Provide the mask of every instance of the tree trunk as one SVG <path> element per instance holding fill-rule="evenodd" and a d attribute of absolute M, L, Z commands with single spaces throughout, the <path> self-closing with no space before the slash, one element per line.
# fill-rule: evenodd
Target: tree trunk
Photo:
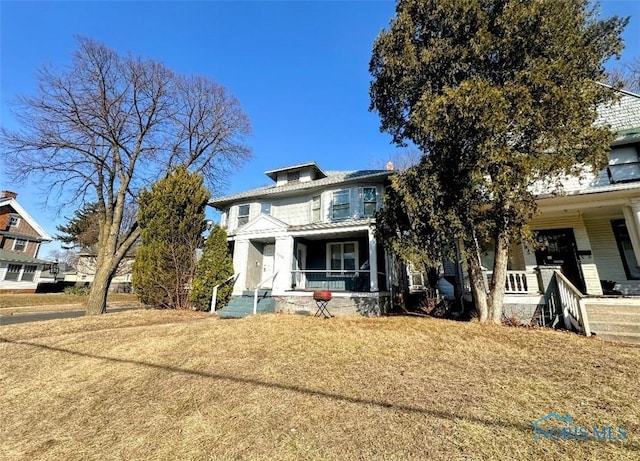
<path fill-rule="evenodd" d="M 112 277 L 112 275 L 108 269 L 108 263 L 106 265 L 103 257 L 102 263 L 97 267 L 87 302 L 86 315 L 98 315 L 106 313 L 106 301 L 109 287 Z"/>
<path fill-rule="evenodd" d="M 486 322 L 489 317 L 489 313 L 487 299 L 487 295 L 481 267 L 478 258 L 474 255 L 467 257 L 468 274 L 470 281 L 471 292 L 474 300 L 474 304 L 478 315 L 479 322 Z"/>
<path fill-rule="evenodd" d="M 502 232 L 498 237 L 495 248 L 495 256 L 493 270 L 493 274 L 489 300 L 490 317 L 494 323 L 502 323 L 503 307 L 505 292 L 509 242 L 505 235 Z"/>

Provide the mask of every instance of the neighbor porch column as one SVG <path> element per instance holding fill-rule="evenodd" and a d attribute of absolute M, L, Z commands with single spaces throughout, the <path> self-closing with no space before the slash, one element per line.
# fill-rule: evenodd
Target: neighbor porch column
<path fill-rule="evenodd" d="M 373 228 L 369 227 L 368 232 L 369 259 L 370 283 L 370 292 L 378 292 L 379 289 L 378 284 L 378 279 L 377 275 L 378 271 L 377 260 L 377 243 L 374 232 Z"/>
<path fill-rule="evenodd" d="M 277 295 L 282 295 L 286 291 L 291 289 L 292 281 L 291 273 L 294 248 L 294 238 L 290 236 L 283 236 L 275 238 L 275 247 L 274 270 L 277 274 L 273 282 L 273 287 L 272 294 Z"/>
<path fill-rule="evenodd" d="M 630 207 L 626 206 L 622 207 L 625 221 L 629 234 L 636 261 L 640 262 L 640 202 L 633 202 Z"/>
<path fill-rule="evenodd" d="M 233 258 L 234 273 L 239 274 L 233 288 L 233 295 L 241 295 L 246 286 L 247 274 L 247 266 L 250 240 L 243 239 L 241 240 L 235 240 Z"/>

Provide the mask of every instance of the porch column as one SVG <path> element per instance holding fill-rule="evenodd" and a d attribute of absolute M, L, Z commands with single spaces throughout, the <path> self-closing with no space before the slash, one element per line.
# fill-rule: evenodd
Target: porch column
<path fill-rule="evenodd" d="M 377 260 L 377 244 L 374 232 L 372 228 L 368 228 L 369 259 L 370 283 L 370 292 L 378 292 L 378 279 L 377 275 L 378 271 Z"/>
<path fill-rule="evenodd" d="M 235 240 L 233 259 L 234 273 L 239 275 L 233 287 L 233 295 L 241 295 L 246 286 L 247 274 L 247 266 L 250 240 L 242 239 L 240 240 Z"/>
<path fill-rule="evenodd" d="M 283 236 L 281 237 L 276 237 L 275 242 L 274 272 L 278 272 L 272 284 L 273 289 L 272 293 L 278 295 L 282 295 L 286 290 L 290 290 L 292 282 L 291 274 L 294 246 L 294 239 L 290 236 Z"/>
<path fill-rule="evenodd" d="M 629 234 L 636 261 L 640 262 L 640 202 L 632 202 L 632 206 L 626 206 L 622 207 L 625 221 Z"/>

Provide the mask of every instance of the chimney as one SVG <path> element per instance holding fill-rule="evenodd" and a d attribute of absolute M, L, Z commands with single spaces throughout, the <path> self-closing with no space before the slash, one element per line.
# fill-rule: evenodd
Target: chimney
<path fill-rule="evenodd" d="M 5 190 L 1 192 L 1 196 L 0 198 L 9 198 L 16 199 L 17 197 L 17 193 L 10 191 Z"/>
<path fill-rule="evenodd" d="M 394 166 L 392 161 L 389 161 L 386 166 L 386 170 L 389 171 L 390 171 L 394 170 Z"/>

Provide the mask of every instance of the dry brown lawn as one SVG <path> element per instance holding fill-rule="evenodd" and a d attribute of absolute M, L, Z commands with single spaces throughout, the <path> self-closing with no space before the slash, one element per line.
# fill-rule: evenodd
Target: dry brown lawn
<path fill-rule="evenodd" d="M 46 294 L 44 293 L 36 293 L 32 294 L 0 294 L 0 315 L 10 315 L 16 312 L 35 312 L 49 310 L 57 310 L 84 309 L 87 297 L 77 295 L 61 293 Z M 110 293 L 108 296 L 108 305 L 123 305 L 138 306 L 139 302 L 136 294 L 116 293 Z"/>
<path fill-rule="evenodd" d="M 461 323 L 425 318 L 334 318 L 329 320 L 289 315 L 266 315 L 237 320 L 217 320 L 206 313 L 141 310 L 94 317 L 0 327 L 0 460 L 190 460 L 245 459 L 302 460 L 513 459 L 640 460 L 640 348 L 585 338 L 566 333 Z M 627 438 L 621 441 L 533 440 L 532 422 L 550 412 L 570 413 L 577 426 L 625 426 Z"/>

